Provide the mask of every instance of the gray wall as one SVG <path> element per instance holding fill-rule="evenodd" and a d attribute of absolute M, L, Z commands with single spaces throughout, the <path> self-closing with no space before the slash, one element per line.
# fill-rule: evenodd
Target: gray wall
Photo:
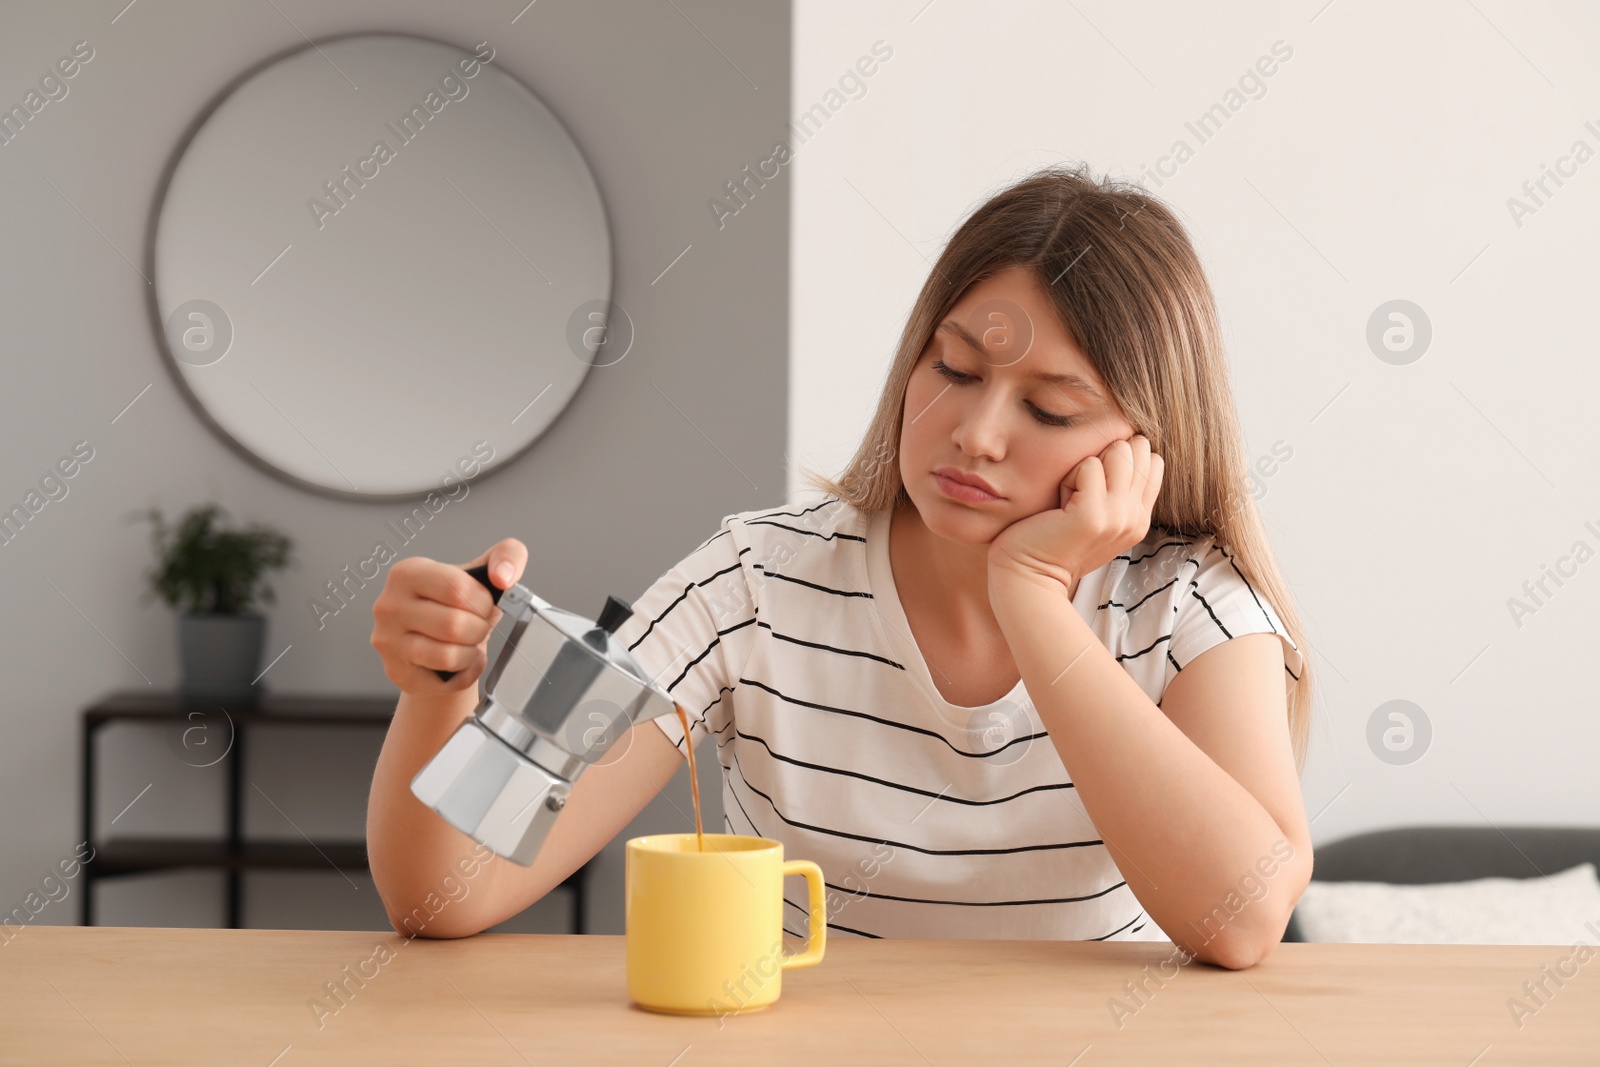
<path fill-rule="evenodd" d="M 527 584 L 554 603 L 592 615 L 610 592 L 630 599 L 712 532 L 723 513 L 783 501 L 787 423 L 788 184 L 773 182 L 721 232 L 706 202 L 781 137 L 789 111 L 790 5 L 677 0 L 673 3 L 450 3 L 278 0 L 275 5 L 110 0 L 92 5 L 0 5 L 0 99 L 20 98 L 76 41 L 89 40 L 96 56 L 0 155 L 4 391 L 0 395 L 0 503 L 19 502 L 49 467 L 86 439 L 95 455 L 14 541 L 0 546 L 0 658 L 10 697 L 0 708 L 0 909 L 11 910 L 79 843 L 78 710 L 115 688 L 172 688 L 178 680 L 175 612 L 141 598 L 153 556 L 146 527 L 123 522 L 126 512 L 159 504 L 169 517 L 214 499 L 239 520 L 269 522 L 295 538 L 299 565 L 276 578 L 277 604 L 269 608 L 268 657 L 292 646 L 265 678 L 275 692 L 394 693 L 368 640 L 377 582 L 319 632 L 308 602 L 346 564 L 358 561 L 408 505 L 344 503 L 289 487 L 246 462 L 204 427 L 165 368 L 145 312 L 144 240 L 162 169 L 191 118 L 239 71 L 304 39 L 368 30 L 413 33 L 464 46 L 489 39 L 498 64 L 536 92 L 568 126 L 595 172 L 614 228 L 614 300 L 632 316 L 639 338 L 622 364 L 592 372 L 570 406 L 531 451 L 477 483 L 401 551 L 459 563 L 508 535 L 531 546 Z M 360 837 L 379 732 L 262 732 L 250 755 L 247 833 L 274 838 Z M 159 730 L 118 725 L 103 733 L 100 826 L 125 835 L 221 832 L 221 776 L 177 760 Z M 260 927 L 386 928 L 380 902 L 366 875 L 329 871 L 248 876 L 245 924 Z M 97 887 L 101 923 L 202 927 L 222 923 L 221 877 L 198 873 L 143 876 Z M 690 787 L 684 770 L 602 854 L 590 904 L 595 932 L 622 933 L 622 841 L 636 834 L 687 829 Z M 555 893 L 502 928 L 565 930 L 568 902 Z M 719 765 L 709 756 L 701 769 L 707 824 L 721 826 Z M 75 923 L 79 888 L 42 911 L 38 923 Z"/>

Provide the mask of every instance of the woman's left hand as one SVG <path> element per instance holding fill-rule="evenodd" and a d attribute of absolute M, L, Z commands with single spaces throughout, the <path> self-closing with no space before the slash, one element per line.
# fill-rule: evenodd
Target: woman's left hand
<path fill-rule="evenodd" d="M 1160 455 L 1152 453 L 1147 437 L 1139 434 L 1112 442 L 1097 456 L 1086 456 L 1060 483 L 1060 505 L 1017 521 L 1004 529 L 989 545 L 988 561 L 992 593 L 996 579 L 1020 578 L 1035 582 L 1057 582 L 1066 596 L 1075 593 L 1078 580 L 1146 537 L 1152 512 L 1161 484 L 1164 462 Z"/>

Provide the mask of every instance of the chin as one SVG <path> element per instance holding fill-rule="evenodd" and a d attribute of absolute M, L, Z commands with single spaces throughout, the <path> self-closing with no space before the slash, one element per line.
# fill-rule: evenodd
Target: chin
<path fill-rule="evenodd" d="M 931 492 L 912 491 L 908 486 L 908 493 L 924 524 L 929 531 L 947 540 L 970 545 L 987 545 L 1006 528 L 1010 520 L 992 513 L 981 513 L 973 508 L 947 498 L 936 489 Z"/>

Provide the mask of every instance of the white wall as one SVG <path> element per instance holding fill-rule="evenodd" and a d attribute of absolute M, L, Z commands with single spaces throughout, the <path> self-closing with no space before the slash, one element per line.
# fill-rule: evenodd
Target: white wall
<path fill-rule="evenodd" d="M 983 4 L 967 0 L 837 3 L 796 0 L 793 111 L 804 112 L 880 39 L 894 52 L 797 152 L 793 168 L 790 463 L 840 470 L 864 430 L 908 310 L 945 238 L 987 196 L 1036 166 L 1065 159 L 1135 179 L 1182 138 L 1196 151 L 1157 192 L 1187 220 L 1220 302 L 1250 454 L 1264 457 L 1278 441 L 1293 454 L 1267 482 L 1262 505 L 1277 552 L 1311 630 L 1323 687 L 1303 787 L 1317 842 L 1398 824 L 1600 824 L 1593 765 L 1600 738 L 1588 671 L 1600 598 L 1600 562 L 1582 566 L 1518 624 L 1507 603 L 1580 541 L 1600 552 L 1600 439 L 1592 430 L 1600 380 L 1592 350 L 1600 160 L 1591 160 L 1518 220 L 1506 203 L 1581 140 L 1600 151 L 1600 9 L 1584 4 L 1310 2 L 1130 5 L 1107 2 Z M 1431 347 L 1409 366 L 1382 362 L 1366 344 L 1367 321 L 1378 306 L 1397 297 L 1420 305 L 1433 326 Z M 1392 698 L 1416 703 L 1434 730 L 1424 756 L 1404 766 L 1381 762 L 1367 744 L 1368 717 Z M 1186 129 L 1280 40 L 1293 51 L 1205 144 Z"/>

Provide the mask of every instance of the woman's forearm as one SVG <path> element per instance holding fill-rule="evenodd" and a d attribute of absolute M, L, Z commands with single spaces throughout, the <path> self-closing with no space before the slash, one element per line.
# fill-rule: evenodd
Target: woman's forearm
<path fill-rule="evenodd" d="M 1199 748 L 1155 705 L 1089 628 L 1061 588 L 1023 578 L 991 577 L 994 610 L 1028 692 L 1096 829 L 1149 916 L 1186 952 L 1208 962 L 1239 968 L 1257 962 L 1278 939 L 1310 873 L 1311 849 L 1280 826 L 1263 804 Z M 1265 883 L 1266 890 L 1257 898 L 1244 890 Z"/>
<path fill-rule="evenodd" d="M 367 811 L 367 843 L 370 871 L 391 922 L 399 933 L 435 937 L 456 937 L 474 933 L 489 925 L 482 913 L 492 902 L 491 889 L 503 861 L 459 832 L 415 798 L 410 791 L 411 779 L 477 707 L 475 687 L 434 698 L 402 693 L 375 768 Z"/>

